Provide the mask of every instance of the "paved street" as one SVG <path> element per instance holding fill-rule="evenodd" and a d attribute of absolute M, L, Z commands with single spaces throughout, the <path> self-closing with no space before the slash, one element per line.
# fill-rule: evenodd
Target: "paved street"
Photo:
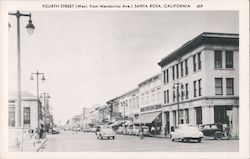
<path fill-rule="evenodd" d="M 41 150 L 41 151 L 54 152 L 58 151 L 71 152 L 84 152 L 88 151 L 117 152 L 136 152 L 134 151 L 143 152 L 145 151 L 172 152 L 178 151 L 183 152 L 191 152 L 189 151 L 196 152 L 226 152 L 224 151 L 232 152 L 236 152 L 239 150 L 238 145 L 240 140 L 223 140 L 219 141 L 206 139 L 199 143 L 193 142 L 173 142 L 168 139 L 164 138 L 160 138 L 146 137 L 145 139 L 141 140 L 138 136 L 116 135 L 115 140 L 100 140 L 96 139 L 95 133 L 83 133 L 73 134 L 70 132 L 65 133 L 59 134 L 50 136 L 50 137 Z"/>

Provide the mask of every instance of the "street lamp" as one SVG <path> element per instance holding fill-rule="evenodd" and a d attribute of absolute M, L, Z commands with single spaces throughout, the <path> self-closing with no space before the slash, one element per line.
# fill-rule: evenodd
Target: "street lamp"
<path fill-rule="evenodd" d="M 46 98 L 47 100 L 51 98 L 48 93 L 44 93 L 46 92 L 42 93 L 41 92 L 40 98 L 43 98 L 44 100 L 43 108 L 44 110 L 44 114 L 43 116 L 44 126 L 47 131 L 47 127 L 44 125 L 46 125 L 45 122 L 45 118 L 46 104 Z M 48 112 L 49 112 L 49 111 L 48 110 Z"/>
<path fill-rule="evenodd" d="M 33 73 L 31 73 L 30 80 L 34 80 L 33 75 L 36 75 L 37 83 L 37 104 L 38 112 L 37 110 L 38 118 L 38 132 L 40 130 L 39 117 L 40 113 L 39 109 L 40 111 L 39 106 L 39 75 L 43 75 L 42 76 L 41 80 L 44 81 L 45 81 L 44 73 L 40 73 L 37 69 L 37 72 Z"/>
<path fill-rule="evenodd" d="M 20 13 L 17 9 L 17 12 L 15 13 L 9 13 L 9 15 L 14 16 L 16 16 L 17 20 L 17 115 L 18 127 L 22 127 L 21 122 L 21 69 L 20 50 L 20 17 L 22 16 L 29 17 L 29 22 L 26 27 L 27 30 L 29 34 L 31 34 L 33 33 L 35 28 L 33 24 L 32 25 L 31 14 L 32 13 L 28 14 L 24 14 Z M 9 22 L 8 25 L 9 29 L 11 26 L 11 25 Z"/>
<path fill-rule="evenodd" d="M 183 86 L 183 84 L 177 81 L 176 83 L 173 83 L 173 89 L 175 89 L 176 87 L 177 91 L 177 117 L 178 123 L 177 121 L 178 125 L 180 124 L 179 121 L 180 121 L 179 116 L 180 116 L 179 113 L 180 109 L 179 111 L 179 95 L 180 97 L 179 89 L 180 85 L 182 90 Z"/>

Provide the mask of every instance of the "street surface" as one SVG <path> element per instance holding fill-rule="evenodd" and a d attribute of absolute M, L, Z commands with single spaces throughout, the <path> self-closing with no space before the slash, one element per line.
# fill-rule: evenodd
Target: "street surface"
<path fill-rule="evenodd" d="M 220 141 L 208 139 L 203 139 L 200 144 L 195 141 L 193 142 L 173 142 L 169 139 L 165 138 L 145 137 L 142 141 L 139 136 L 117 135 L 116 136 L 115 140 L 108 139 L 100 140 L 97 139 L 95 133 L 90 132 L 86 133 L 81 132 L 74 135 L 72 132 L 63 132 L 63 133 L 50 136 L 48 140 L 44 145 L 41 151 L 54 152 L 86 152 L 90 151 L 105 152 L 147 152 L 145 151 L 152 152 L 177 152 L 175 151 L 182 152 L 237 152 L 239 149 L 239 140 L 220 140 Z"/>

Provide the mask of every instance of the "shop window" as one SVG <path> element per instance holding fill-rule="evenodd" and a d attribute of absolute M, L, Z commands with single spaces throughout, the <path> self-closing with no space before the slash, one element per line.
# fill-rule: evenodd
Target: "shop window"
<path fill-rule="evenodd" d="M 214 58 L 215 68 L 222 68 L 222 51 L 220 50 L 215 50 L 214 53 Z"/>
<path fill-rule="evenodd" d="M 201 107 L 197 107 L 195 108 L 196 112 L 196 124 L 199 124 L 197 125 L 202 124 L 202 108 Z"/>
<path fill-rule="evenodd" d="M 25 123 L 23 123 L 25 127 L 29 127 L 30 125 L 30 107 L 24 107 L 23 110 L 24 117 L 23 122 Z"/>
<path fill-rule="evenodd" d="M 8 110 L 8 125 L 11 127 L 15 127 L 15 107 L 9 107 Z"/>
<path fill-rule="evenodd" d="M 233 68 L 233 51 L 226 51 L 226 68 Z"/>
<path fill-rule="evenodd" d="M 215 78 L 215 94 L 218 95 L 222 95 L 223 93 L 223 85 L 222 78 Z"/>

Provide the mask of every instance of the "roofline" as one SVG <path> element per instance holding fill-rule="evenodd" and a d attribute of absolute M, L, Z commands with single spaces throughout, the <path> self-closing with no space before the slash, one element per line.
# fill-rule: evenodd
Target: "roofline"
<path fill-rule="evenodd" d="M 145 80 L 139 83 L 138 86 L 139 86 L 144 83 L 158 76 L 161 76 L 161 73 L 159 73 L 155 75 L 149 78 L 148 78 Z"/>
<path fill-rule="evenodd" d="M 185 51 L 185 49 L 191 49 L 191 50 L 193 49 L 189 47 L 191 47 L 197 43 L 203 44 L 205 43 L 204 38 L 220 38 L 235 39 L 239 39 L 239 34 L 231 33 L 222 33 L 208 32 L 204 32 L 202 33 L 191 40 L 187 42 L 177 49 L 168 55 L 161 59 L 161 61 L 157 63 L 162 67 L 166 65 L 166 63 L 169 64 L 165 61 L 168 59 L 173 56 L 177 53 L 181 54 L 182 51 Z M 170 61 L 171 62 L 175 60 Z"/>

